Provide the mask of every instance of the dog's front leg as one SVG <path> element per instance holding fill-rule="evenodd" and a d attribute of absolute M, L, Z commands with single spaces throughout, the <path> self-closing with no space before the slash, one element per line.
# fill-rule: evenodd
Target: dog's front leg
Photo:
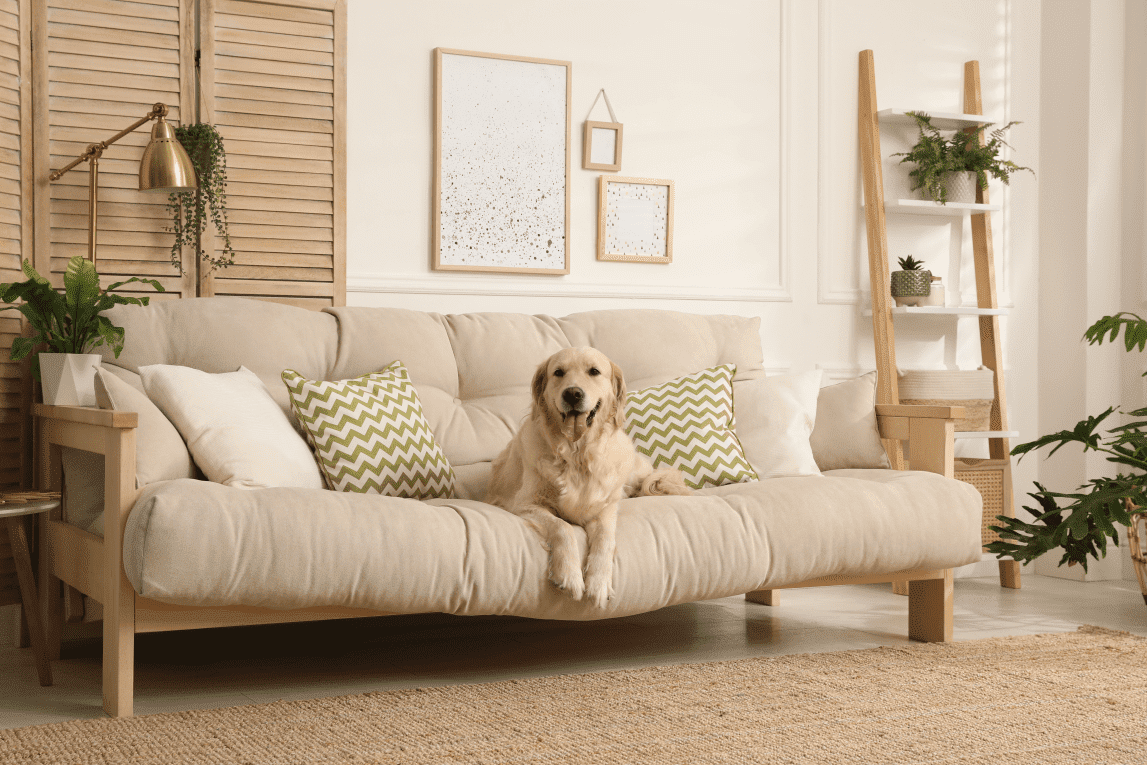
<path fill-rule="evenodd" d="M 575 600 L 581 600 L 585 587 L 581 569 L 579 552 L 573 533 L 572 526 L 541 505 L 531 505 L 518 512 L 540 535 L 550 554 L 548 577 L 553 584 L 570 595 Z"/>
<path fill-rule="evenodd" d="M 616 521 L 618 509 L 617 503 L 608 505 L 598 516 L 585 524 L 588 543 L 588 550 L 585 569 L 586 598 L 599 608 L 604 608 L 614 592 L 613 583 L 613 563 L 616 545 Z"/>

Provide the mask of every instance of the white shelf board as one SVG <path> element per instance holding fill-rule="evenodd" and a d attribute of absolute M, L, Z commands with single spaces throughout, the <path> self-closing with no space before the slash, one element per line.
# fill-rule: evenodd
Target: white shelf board
<path fill-rule="evenodd" d="M 931 124 L 938 129 L 947 130 L 963 129 L 969 127 L 994 124 L 993 120 L 987 120 L 984 116 L 959 113 L 932 112 L 919 109 L 885 109 L 877 112 L 877 117 L 891 121 L 915 123 L 915 119 L 906 112 L 914 111 L 928 114 L 931 119 Z"/>
<path fill-rule="evenodd" d="M 957 439 L 999 438 L 1019 438 L 1019 431 L 958 431 L 953 435 Z"/>
<path fill-rule="evenodd" d="M 924 215 L 960 216 L 976 213 L 994 212 L 1002 209 L 1002 205 L 996 204 L 958 203 L 952 201 L 943 206 L 938 202 L 910 199 L 899 199 L 885 202 L 885 212 Z"/>
<path fill-rule="evenodd" d="M 1005 315 L 1009 313 L 1009 308 L 999 308 L 985 309 L 973 307 L 957 306 L 893 306 L 891 310 L 893 315 L 961 315 L 972 316 Z M 863 311 L 865 316 L 871 316 L 873 311 L 869 308 Z"/>

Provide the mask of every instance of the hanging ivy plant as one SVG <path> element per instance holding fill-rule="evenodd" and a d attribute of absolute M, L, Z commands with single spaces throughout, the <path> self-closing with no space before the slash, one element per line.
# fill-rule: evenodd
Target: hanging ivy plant
<path fill-rule="evenodd" d="M 176 136 L 189 155 L 198 177 L 198 188 L 193 191 L 171 193 L 166 210 L 172 215 L 175 238 L 171 251 L 172 263 L 182 271 L 182 247 L 189 246 L 195 249 L 197 258 L 210 266 L 207 272 L 233 265 L 235 255 L 229 234 L 226 206 L 227 165 L 223 139 L 215 127 L 207 122 L 175 127 Z M 218 257 L 208 255 L 201 245 L 207 224 L 208 214 L 224 247 Z"/>

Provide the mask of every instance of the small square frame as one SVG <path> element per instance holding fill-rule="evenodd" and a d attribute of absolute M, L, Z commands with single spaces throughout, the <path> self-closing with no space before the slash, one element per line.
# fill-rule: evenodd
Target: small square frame
<path fill-rule="evenodd" d="M 599 176 L 599 201 L 597 255 L 598 261 L 609 261 L 668 264 L 672 262 L 673 219 L 675 202 L 674 184 L 672 180 L 609 176 Z M 642 254 L 635 251 L 629 252 L 609 252 L 614 248 L 609 240 L 609 223 L 611 215 L 615 219 L 624 212 L 610 204 L 610 185 L 655 186 L 666 187 L 664 213 L 660 215 L 664 226 L 661 232 L 664 242 L 664 256 Z"/>
<path fill-rule="evenodd" d="M 584 124 L 583 151 L 583 169 L 616 172 L 621 170 L 623 131 L 623 123 L 591 121 L 587 120 Z M 592 136 L 595 129 L 615 131 L 614 160 L 613 164 L 601 163 L 592 162 Z"/>

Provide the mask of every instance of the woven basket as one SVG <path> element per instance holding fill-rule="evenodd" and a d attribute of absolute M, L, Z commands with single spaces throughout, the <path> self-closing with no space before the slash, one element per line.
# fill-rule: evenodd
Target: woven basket
<path fill-rule="evenodd" d="M 947 406 L 963 406 L 966 410 L 965 418 L 956 421 L 956 431 L 991 431 L 991 413 L 994 400 L 994 374 L 991 369 L 981 368 L 976 370 L 907 370 L 898 372 L 898 392 L 900 403 L 916 405 Z"/>
<path fill-rule="evenodd" d="M 977 489 L 983 499 L 981 525 L 981 536 L 983 546 L 1000 539 L 999 535 L 989 528 L 994 525 L 1001 525 L 996 516 L 1003 515 L 1011 515 L 1011 476 L 1010 461 L 1006 459 L 1001 460 L 966 458 L 956 460 L 954 474 L 956 479 L 969 484 Z"/>
<path fill-rule="evenodd" d="M 1147 545 L 1147 512 L 1134 512 L 1131 516 L 1131 522 L 1128 535 L 1130 551 L 1133 564 L 1145 603 L 1147 603 L 1147 555 L 1144 550 Z M 1126 504 L 1128 510 L 1139 510 L 1127 499 Z"/>

